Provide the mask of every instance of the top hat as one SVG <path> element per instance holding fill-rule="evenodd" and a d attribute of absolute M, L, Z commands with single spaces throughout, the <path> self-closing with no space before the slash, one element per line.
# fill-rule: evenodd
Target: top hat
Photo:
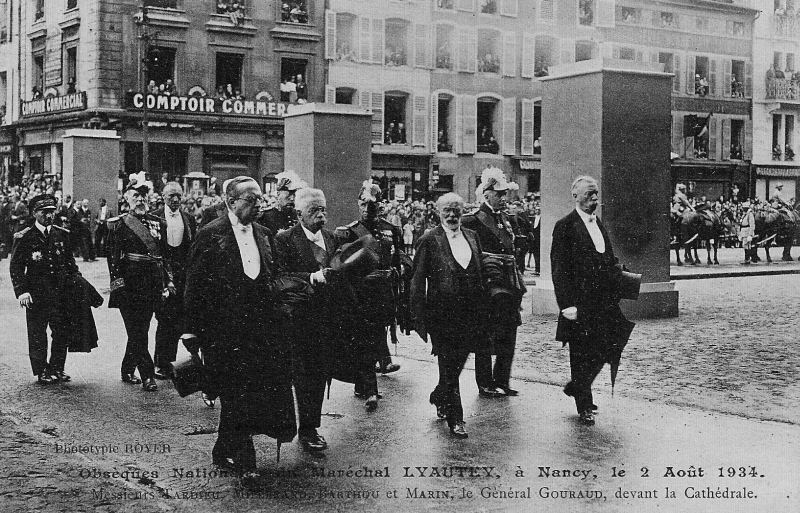
<path fill-rule="evenodd" d="M 624 299 L 637 300 L 639 296 L 642 278 L 642 274 L 633 273 L 625 270 L 622 270 L 619 282 L 619 293 L 621 298 Z"/>
<path fill-rule="evenodd" d="M 379 258 L 376 250 L 378 243 L 371 235 L 366 235 L 351 243 L 344 244 L 331 260 L 331 268 L 346 274 L 363 277 L 378 268 Z"/>

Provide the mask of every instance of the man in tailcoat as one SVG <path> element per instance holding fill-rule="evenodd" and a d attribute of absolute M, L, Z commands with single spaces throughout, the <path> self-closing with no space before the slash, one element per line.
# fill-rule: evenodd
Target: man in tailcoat
<path fill-rule="evenodd" d="M 129 206 L 129 212 L 108 220 L 108 250 L 107 261 L 111 280 L 109 308 L 119 308 L 128 337 L 125 354 L 121 366 L 121 381 L 133 384 L 141 383 L 145 391 L 157 391 L 154 364 L 148 348 L 149 327 L 154 314 L 175 291 L 169 261 L 164 257 L 168 254 L 167 243 L 167 225 L 162 219 L 147 212 L 147 195 L 150 190 L 150 183 L 142 180 L 128 187 L 125 193 L 125 199 Z M 133 373 L 138 366 L 139 378 Z"/>
<path fill-rule="evenodd" d="M 298 314 L 288 322 L 284 332 L 292 345 L 293 376 L 300 421 L 298 429 L 299 439 L 304 449 L 310 453 L 327 449 L 327 441 L 316 431 L 320 426 L 321 412 L 326 381 L 330 375 L 329 338 L 333 330 L 331 311 L 333 296 L 327 278 L 331 277 L 330 261 L 339 245 L 333 232 L 324 228 L 326 220 L 326 198 L 320 189 L 304 188 L 297 192 L 295 201 L 299 222 L 289 229 L 279 232 L 275 237 L 275 263 L 278 274 L 293 276 L 308 282 L 314 289 L 311 299 L 299 309 Z"/>
<path fill-rule="evenodd" d="M 295 196 L 297 191 L 307 186 L 306 182 L 300 179 L 296 172 L 291 170 L 288 170 L 276 175 L 276 181 L 277 196 L 275 205 L 261 213 L 257 220 L 258 223 L 268 228 L 273 236 L 284 230 L 287 230 L 296 224 L 298 219 L 295 207 Z"/>
<path fill-rule="evenodd" d="M 170 266 L 176 293 L 169 296 L 155 313 L 158 322 L 154 358 L 156 369 L 155 378 L 166 379 L 172 374 L 172 362 L 176 360 L 178 343 L 184 329 L 183 297 L 186 273 L 186 263 L 191 245 L 196 233 L 196 222 L 193 216 L 186 214 L 181 208 L 183 197 L 183 188 L 176 182 L 167 182 L 161 191 L 166 205 L 152 214 L 166 223 L 166 252 L 164 256 Z"/>
<path fill-rule="evenodd" d="M 219 395 L 221 409 L 218 437 L 212 453 L 214 464 L 242 472 L 244 477 L 256 471 L 256 458 L 252 434 L 266 434 L 281 443 L 291 441 L 297 429 L 291 387 L 290 351 L 283 338 L 276 335 L 279 330 L 275 271 L 268 230 L 254 222 L 263 199 L 259 185 L 251 178 L 242 176 L 230 180 L 226 189 L 227 214 L 199 230 L 188 259 L 185 295 L 186 332 L 182 338 L 194 355 L 198 347 L 203 349 L 207 378 L 204 391 Z"/>
<path fill-rule="evenodd" d="M 76 300 L 63 293 L 66 280 L 80 275 L 69 245 L 69 233 L 66 229 L 52 225 L 56 207 L 56 197 L 43 193 L 33 198 L 29 204 L 35 219 L 34 225 L 16 233 L 10 263 L 10 274 L 15 294 L 21 306 L 26 308 L 29 354 L 33 374 L 37 376 L 40 384 L 70 381 L 70 377 L 63 372 L 68 349 L 69 334 L 66 314 L 69 302 Z M 52 334 L 49 363 L 47 356 L 48 351 L 47 328 L 49 324 Z"/>
<path fill-rule="evenodd" d="M 475 379 L 481 396 L 487 397 L 518 396 L 518 391 L 510 387 L 511 370 L 515 348 L 517 327 L 522 323 L 518 305 L 512 305 L 505 302 L 489 300 L 490 317 L 493 321 L 493 327 L 488 331 L 492 339 L 493 352 L 479 351 L 475 353 Z M 508 181 L 500 169 L 491 167 L 484 170 L 476 195 L 484 200 L 478 211 L 463 217 L 462 223 L 465 228 L 476 232 L 483 253 L 502 255 L 515 259 L 516 253 L 515 238 L 517 229 L 509 215 L 503 212 L 508 191 L 519 189 L 516 184 Z M 492 353 L 497 354 L 493 367 L 491 357 Z"/>
<path fill-rule="evenodd" d="M 633 325 L 624 317 L 619 307 L 619 286 L 622 270 L 618 264 L 609 237 L 601 221 L 594 213 L 598 205 L 599 188 L 595 179 L 581 175 L 572 183 L 572 194 L 577 208 L 555 224 L 550 257 L 556 299 L 560 310 L 556 336 L 556 340 L 569 344 L 571 380 L 564 388 L 564 393 L 574 398 L 581 423 L 588 425 L 594 425 L 594 406 L 591 388 L 592 383 L 608 359 L 612 346 L 627 329 L 628 336 Z"/>
<path fill-rule="evenodd" d="M 364 278 L 354 287 L 358 300 L 355 309 L 361 314 L 359 320 L 353 324 L 357 332 L 355 337 L 365 344 L 364 362 L 372 361 L 368 368 L 359 368 L 355 384 L 355 396 L 366 399 L 365 407 L 369 411 L 376 409 L 379 396 L 375 376 L 377 362 L 377 371 L 386 374 L 400 370 L 400 365 L 392 362 L 387 342 L 387 328 L 396 322 L 394 284 L 411 268 L 403 251 L 402 233 L 399 227 L 379 218 L 381 191 L 379 186 L 367 180 L 362 185 L 358 201 L 361 218 L 345 226 L 337 227 L 336 234 L 343 243 L 351 243 L 370 234 L 377 243 L 378 262 L 376 271 Z"/>

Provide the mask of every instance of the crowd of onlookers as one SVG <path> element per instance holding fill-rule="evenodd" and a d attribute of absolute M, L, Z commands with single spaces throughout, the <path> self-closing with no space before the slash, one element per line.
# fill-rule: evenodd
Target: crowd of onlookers
<path fill-rule="evenodd" d="M 223 14 L 228 16 L 234 25 L 240 25 L 244 19 L 244 6 L 240 3 L 234 0 L 217 0 L 217 14 Z"/>
<path fill-rule="evenodd" d="M 283 2 L 281 9 L 281 17 L 282 21 L 292 23 L 308 23 L 308 11 L 305 4 L 306 4 L 305 0 L 288 0 Z"/>

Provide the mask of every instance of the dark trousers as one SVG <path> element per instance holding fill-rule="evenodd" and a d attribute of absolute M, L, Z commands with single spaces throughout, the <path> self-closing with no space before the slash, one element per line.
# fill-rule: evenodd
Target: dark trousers
<path fill-rule="evenodd" d="M 375 362 L 389 355 L 387 344 L 385 327 L 381 326 L 363 326 L 357 336 L 362 339 L 362 347 L 365 347 L 365 354 L 359 355 L 356 372 L 355 387 L 355 393 L 367 396 L 378 395 L 377 379 L 375 373 Z"/>
<path fill-rule="evenodd" d="M 226 390 L 220 394 L 221 411 L 218 432 L 218 437 L 212 452 L 213 459 L 217 461 L 227 458 L 233 459 L 238 471 L 256 470 L 256 455 L 251 435 L 245 423 L 245 417 L 242 413 L 243 409 L 239 403 L 245 399 L 234 391 Z"/>
<path fill-rule="evenodd" d="M 155 365 L 159 367 L 167 367 L 176 360 L 178 344 L 180 338 L 183 333 L 183 306 L 182 291 L 178 291 L 178 294 L 170 296 L 159 311 L 154 314 L 158 322 L 155 337 L 155 350 L 154 357 Z"/>
<path fill-rule="evenodd" d="M 604 360 L 602 352 L 597 351 L 595 347 L 591 342 L 583 341 L 569 342 L 571 381 L 565 386 L 565 392 L 574 397 L 578 413 L 591 410 L 593 405 L 591 386 L 594 380 L 604 366 Z"/>
<path fill-rule="evenodd" d="M 326 383 L 327 381 L 323 373 L 316 372 L 304 372 L 296 377 L 294 384 L 297 401 L 299 421 L 299 433 L 311 432 L 320 427 L 321 423 L 321 412 L 324 399 Z"/>
<path fill-rule="evenodd" d="M 80 232 L 80 241 L 81 255 L 84 260 L 93 260 L 96 258 L 95 251 L 94 242 L 93 244 L 91 233 L 88 228 L 83 228 Z"/>
<path fill-rule="evenodd" d="M 63 371 L 68 348 L 65 318 L 55 299 L 49 300 L 37 297 L 31 307 L 26 309 L 26 317 L 28 334 L 29 354 L 33 374 L 38 375 L 47 369 L 51 372 Z M 47 326 L 50 326 L 52 333 L 52 339 L 49 364 L 47 359 L 48 347 Z"/>
<path fill-rule="evenodd" d="M 132 308 L 122 306 L 120 310 L 126 330 L 128 338 L 125 354 L 121 366 L 121 372 L 124 374 L 133 373 L 138 366 L 140 376 L 142 380 L 153 378 L 154 374 L 154 364 L 148 349 L 148 334 L 151 320 L 154 312 L 151 308 Z"/>
<path fill-rule="evenodd" d="M 496 334 L 494 343 L 496 355 L 493 368 L 491 355 L 485 352 L 476 352 L 475 357 L 475 375 L 477 387 L 486 387 L 490 388 L 498 386 L 508 387 L 511 375 L 511 370 L 515 348 L 517 327 L 511 328 L 503 328 Z"/>
<path fill-rule="evenodd" d="M 439 382 L 430 397 L 430 402 L 438 406 L 444 406 L 448 422 L 450 426 L 463 421 L 463 409 L 460 394 L 459 378 L 470 352 L 457 348 L 443 350 L 438 354 Z"/>
<path fill-rule="evenodd" d="M 106 245 L 108 231 L 105 222 L 100 222 L 102 223 L 98 223 L 97 228 L 95 234 L 95 254 L 101 256 L 105 256 L 106 252 L 105 244 Z"/>

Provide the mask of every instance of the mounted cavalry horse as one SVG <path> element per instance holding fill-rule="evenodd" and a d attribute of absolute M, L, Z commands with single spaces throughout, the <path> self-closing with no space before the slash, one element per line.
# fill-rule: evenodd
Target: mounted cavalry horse
<path fill-rule="evenodd" d="M 701 263 L 697 250 L 699 241 L 705 241 L 707 252 L 707 264 L 719 264 L 717 256 L 719 246 L 725 231 L 722 219 L 714 211 L 709 209 L 697 211 L 687 209 L 680 213 L 673 213 L 672 220 L 672 230 L 673 242 L 670 244 L 674 247 L 678 266 L 683 265 L 680 254 L 681 246 L 685 251 L 684 258 L 686 262 L 695 265 Z M 713 263 L 710 255 L 713 247 Z M 692 256 L 692 249 L 695 255 Z"/>
<path fill-rule="evenodd" d="M 782 261 L 792 261 L 791 248 L 794 240 L 800 233 L 800 215 L 797 211 L 786 208 L 777 209 L 767 203 L 756 210 L 755 215 L 756 222 L 754 243 L 765 248 L 767 262 L 772 262 L 769 250 L 772 245 L 783 245 Z"/>

